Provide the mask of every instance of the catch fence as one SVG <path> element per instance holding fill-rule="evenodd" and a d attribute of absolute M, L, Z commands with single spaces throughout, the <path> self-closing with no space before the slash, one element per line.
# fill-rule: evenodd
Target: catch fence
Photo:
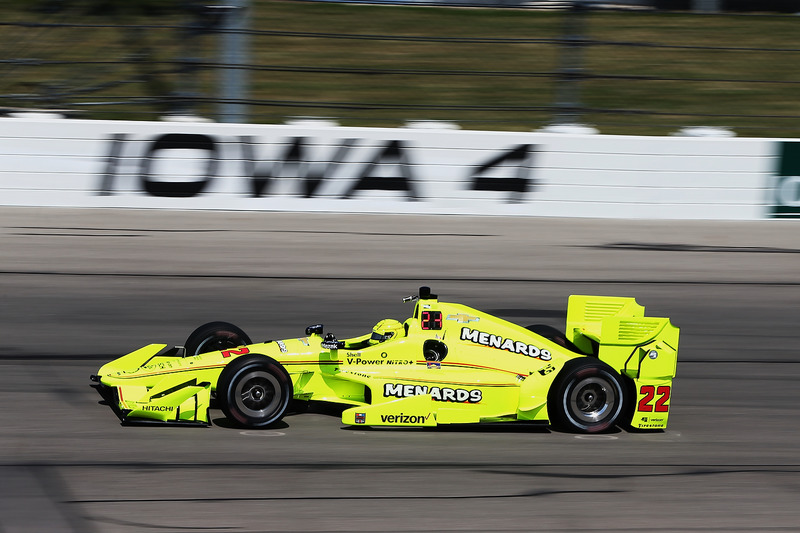
<path fill-rule="evenodd" d="M 726 128 L 740 136 L 797 137 L 800 127 L 800 18 L 786 15 L 668 13 L 651 11 L 566 9 L 562 10 L 427 8 L 254 1 L 244 29 L 231 28 L 221 10 L 161 13 L 157 18 L 144 12 L 124 17 L 67 10 L 49 14 L 4 7 L 0 36 L 0 105 L 6 112 L 38 110 L 56 111 L 73 117 L 136 120 L 195 115 L 225 122 L 281 123 L 299 117 L 319 117 L 343 125 L 396 127 L 409 121 L 451 123 L 466 129 L 528 131 L 555 124 L 588 124 L 605 134 L 666 134 L 687 126 Z M 230 73 L 240 73 L 241 91 L 230 93 Z M 241 38 L 232 60 L 229 38 L 233 35 Z"/>

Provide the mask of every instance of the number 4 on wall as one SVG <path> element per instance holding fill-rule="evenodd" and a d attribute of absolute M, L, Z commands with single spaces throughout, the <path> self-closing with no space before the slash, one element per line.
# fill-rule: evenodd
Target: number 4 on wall
<path fill-rule="evenodd" d="M 640 389 L 640 394 L 644 395 L 638 404 L 637 410 L 640 412 L 668 412 L 669 408 L 668 402 L 671 394 L 671 386 L 662 386 L 656 387 L 652 385 L 643 385 Z M 656 399 L 655 404 L 651 403 Z"/>

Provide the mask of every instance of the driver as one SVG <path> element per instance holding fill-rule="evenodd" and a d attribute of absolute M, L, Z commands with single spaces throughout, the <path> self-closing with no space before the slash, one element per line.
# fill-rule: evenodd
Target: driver
<path fill-rule="evenodd" d="M 374 328 L 368 344 L 373 345 L 383 342 L 392 338 L 404 337 L 406 334 L 405 328 L 401 322 L 393 319 L 384 319 L 377 323 Z"/>

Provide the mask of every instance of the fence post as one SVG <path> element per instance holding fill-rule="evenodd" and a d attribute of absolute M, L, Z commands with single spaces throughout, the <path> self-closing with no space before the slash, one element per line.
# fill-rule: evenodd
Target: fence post
<path fill-rule="evenodd" d="M 184 21 L 178 30 L 180 56 L 176 59 L 178 75 L 175 90 L 171 93 L 168 115 L 175 116 L 195 116 L 197 111 L 196 106 L 198 95 L 197 77 L 199 60 L 196 56 L 199 47 L 198 40 L 202 32 L 202 25 L 194 5 L 190 0 L 185 0 L 180 4 L 183 11 Z"/>
<path fill-rule="evenodd" d="M 583 48 L 586 44 L 585 32 L 586 16 L 589 8 L 585 0 L 572 0 L 570 8 L 565 12 L 560 51 L 560 63 L 555 91 L 556 98 L 555 102 L 556 114 L 552 122 L 557 125 L 568 125 L 580 123 L 580 82 L 584 78 L 583 57 Z"/>
<path fill-rule="evenodd" d="M 249 56 L 247 31 L 249 27 L 250 9 L 250 0 L 228 0 L 220 29 L 220 71 L 219 90 L 221 101 L 218 108 L 218 121 L 228 123 L 243 123 L 248 121 L 248 115 L 246 102 L 248 79 L 246 68 Z"/>

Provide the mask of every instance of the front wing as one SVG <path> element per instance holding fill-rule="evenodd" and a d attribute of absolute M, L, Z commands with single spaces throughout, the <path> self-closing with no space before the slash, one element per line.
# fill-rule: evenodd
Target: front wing
<path fill-rule="evenodd" d="M 114 410 L 124 424 L 132 424 L 147 423 L 208 426 L 210 422 L 208 412 L 210 405 L 211 382 L 201 382 L 184 374 L 166 375 L 153 387 L 134 384 L 116 385 L 106 385 L 101 383 L 98 376 L 91 376 L 96 383 L 95 387 Z"/>

